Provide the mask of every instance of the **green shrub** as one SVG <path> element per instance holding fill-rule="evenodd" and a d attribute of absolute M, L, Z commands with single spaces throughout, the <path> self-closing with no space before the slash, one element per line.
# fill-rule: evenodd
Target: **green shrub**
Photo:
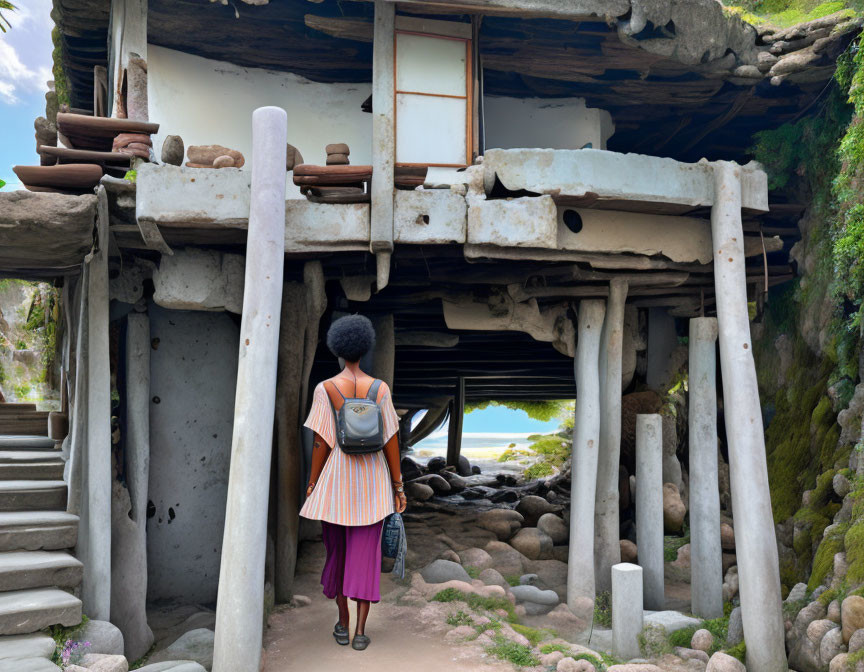
<path fill-rule="evenodd" d="M 479 568 L 472 566 L 465 566 L 464 568 L 469 577 L 473 579 L 477 579 L 481 571 Z"/>
<path fill-rule="evenodd" d="M 449 614 L 446 619 L 447 624 L 455 626 L 469 625 L 473 625 L 473 618 L 465 612 L 459 609 L 459 611 Z"/>
<path fill-rule="evenodd" d="M 557 633 L 553 630 L 545 628 L 543 629 L 538 629 L 520 624 L 516 623 L 510 623 L 511 627 L 517 632 L 523 635 L 528 639 L 532 646 L 537 646 L 542 640 L 557 637 Z"/>
<path fill-rule="evenodd" d="M 509 662 L 519 667 L 527 667 L 539 665 L 539 660 L 535 657 L 530 647 L 512 642 L 500 634 L 495 636 L 493 645 L 487 648 L 488 653 L 498 658 Z"/>
<path fill-rule="evenodd" d="M 608 591 L 602 591 L 595 596 L 594 613 L 594 622 L 605 627 L 611 627 L 612 623 L 612 606 L 611 593 Z"/>

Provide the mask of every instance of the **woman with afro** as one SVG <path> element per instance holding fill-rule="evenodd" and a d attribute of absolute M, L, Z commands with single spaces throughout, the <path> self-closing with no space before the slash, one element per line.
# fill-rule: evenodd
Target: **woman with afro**
<path fill-rule="evenodd" d="M 371 322 L 361 315 L 350 315 L 333 321 L 327 335 L 327 344 L 332 354 L 345 363 L 339 374 L 316 386 L 310 413 L 305 423 L 314 433 L 313 450 L 310 479 L 306 492 L 307 498 L 299 515 L 321 521 L 326 560 L 321 580 L 325 596 L 336 601 L 340 617 L 332 633 L 339 645 L 349 644 L 349 598 L 356 602 L 356 625 L 352 648 L 363 651 L 371 642 L 364 629 L 371 603 L 380 601 L 381 535 L 384 518 L 395 511 L 401 513 L 407 506 L 402 484 L 398 440 L 398 420 L 387 385 L 381 382 L 376 401 L 382 413 L 385 444 L 383 450 L 365 454 L 345 454 L 337 442 L 333 409 L 339 410 L 344 398 L 364 398 L 376 379 L 360 370 L 359 361 L 374 346 L 375 334 Z"/>

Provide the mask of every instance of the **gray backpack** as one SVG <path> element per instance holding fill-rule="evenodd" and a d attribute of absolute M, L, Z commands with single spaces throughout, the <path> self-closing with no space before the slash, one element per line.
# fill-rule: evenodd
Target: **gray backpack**
<path fill-rule="evenodd" d="M 333 397 L 325 381 L 325 386 L 335 419 L 337 441 L 343 452 L 350 455 L 373 453 L 382 449 L 384 444 L 383 416 L 376 400 L 381 381 L 376 379 L 371 386 L 365 398 L 346 398 L 335 384 L 330 383 L 342 399 L 342 403 L 338 411 L 333 401 Z"/>

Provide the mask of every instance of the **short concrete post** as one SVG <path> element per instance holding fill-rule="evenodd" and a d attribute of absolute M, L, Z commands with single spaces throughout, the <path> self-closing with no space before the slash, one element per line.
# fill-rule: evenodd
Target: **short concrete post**
<path fill-rule="evenodd" d="M 598 458 L 597 487 L 595 498 L 595 576 L 597 591 L 611 591 L 611 568 L 620 562 L 619 483 L 621 428 L 621 402 L 624 313 L 628 284 L 627 280 L 615 278 L 610 283 L 609 298 L 602 332 L 600 350 L 600 445 Z"/>
<path fill-rule="evenodd" d="M 699 617 L 710 619 L 721 617 L 723 613 L 722 585 L 723 581 L 720 530 L 720 512 L 718 472 L 717 437 L 716 361 L 715 348 L 718 332 L 717 321 L 714 317 L 691 318 L 689 326 L 689 406 L 688 410 L 689 438 L 691 565 L 692 612 Z"/>
<path fill-rule="evenodd" d="M 618 658 L 626 661 L 641 656 L 638 637 L 644 627 L 642 606 L 643 600 L 643 569 L 637 565 L 626 563 L 619 563 L 611 568 L 612 604 L 612 653 Z"/>
<path fill-rule="evenodd" d="M 567 601 L 569 608 L 591 628 L 595 595 L 594 558 L 594 514 L 600 427 L 599 349 L 605 310 L 605 301 L 593 299 L 580 301 L 578 312 L 578 336 L 575 360 L 576 395 L 575 418 L 573 433 L 571 495 L 570 535 L 567 589 Z"/>
<path fill-rule="evenodd" d="M 636 421 L 636 529 L 639 565 L 643 568 L 644 608 L 654 610 L 662 610 L 665 604 L 664 585 L 664 547 L 662 456 L 662 417 L 658 414 L 639 414 Z"/>
<path fill-rule="evenodd" d="M 253 112 L 252 195 L 248 230 L 244 293 L 230 469 L 217 605 L 213 672 L 259 672 L 262 647 L 264 580 L 270 466 L 271 462 L 284 257 L 285 205 L 285 169 L 287 134 L 287 114 L 278 107 L 263 107 Z"/>
<path fill-rule="evenodd" d="M 108 208 L 106 189 L 100 186 L 98 194 L 97 234 L 98 248 L 90 254 L 87 293 L 87 348 L 86 409 L 87 425 L 86 444 L 83 448 L 83 484 L 77 556 L 85 563 L 81 594 L 84 610 L 91 619 L 110 620 L 111 572 L 111 497 L 112 478 L 111 455 L 111 394 L 109 348 Z"/>
<path fill-rule="evenodd" d="M 731 162 L 714 162 L 715 195 L 711 215 L 714 268 L 725 418 L 729 454 L 743 628 L 747 644 L 747 668 L 761 672 L 785 672 L 787 668 L 778 557 L 768 479 L 763 426 L 756 373 L 751 344 L 741 212 L 741 167 Z"/>

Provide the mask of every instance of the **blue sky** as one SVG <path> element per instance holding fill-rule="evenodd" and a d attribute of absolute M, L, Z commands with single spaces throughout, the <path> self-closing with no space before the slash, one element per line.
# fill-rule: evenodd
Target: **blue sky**
<path fill-rule="evenodd" d="M 51 31 L 54 22 L 50 19 L 52 0 L 14 0 L 19 10 L 12 12 L 4 11 L 4 15 L 12 25 L 8 32 L 0 34 L 0 179 L 6 181 L 5 191 L 23 188 L 12 171 L 12 166 L 19 164 L 29 165 L 38 164 L 38 157 L 36 153 L 33 123 L 36 117 L 44 115 L 46 82 L 51 79 L 52 53 Z"/>
<path fill-rule="evenodd" d="M 523 410 L 513 410 L 499 406 L 489 406 L 489 407 L 466 414 L 463 421 L 463 432 L 468 433 L 547 433 L 556 431 L 560 425 L 560 421 L 556 419 L 548 422 L 543 422 L 531 419 Z"/>

